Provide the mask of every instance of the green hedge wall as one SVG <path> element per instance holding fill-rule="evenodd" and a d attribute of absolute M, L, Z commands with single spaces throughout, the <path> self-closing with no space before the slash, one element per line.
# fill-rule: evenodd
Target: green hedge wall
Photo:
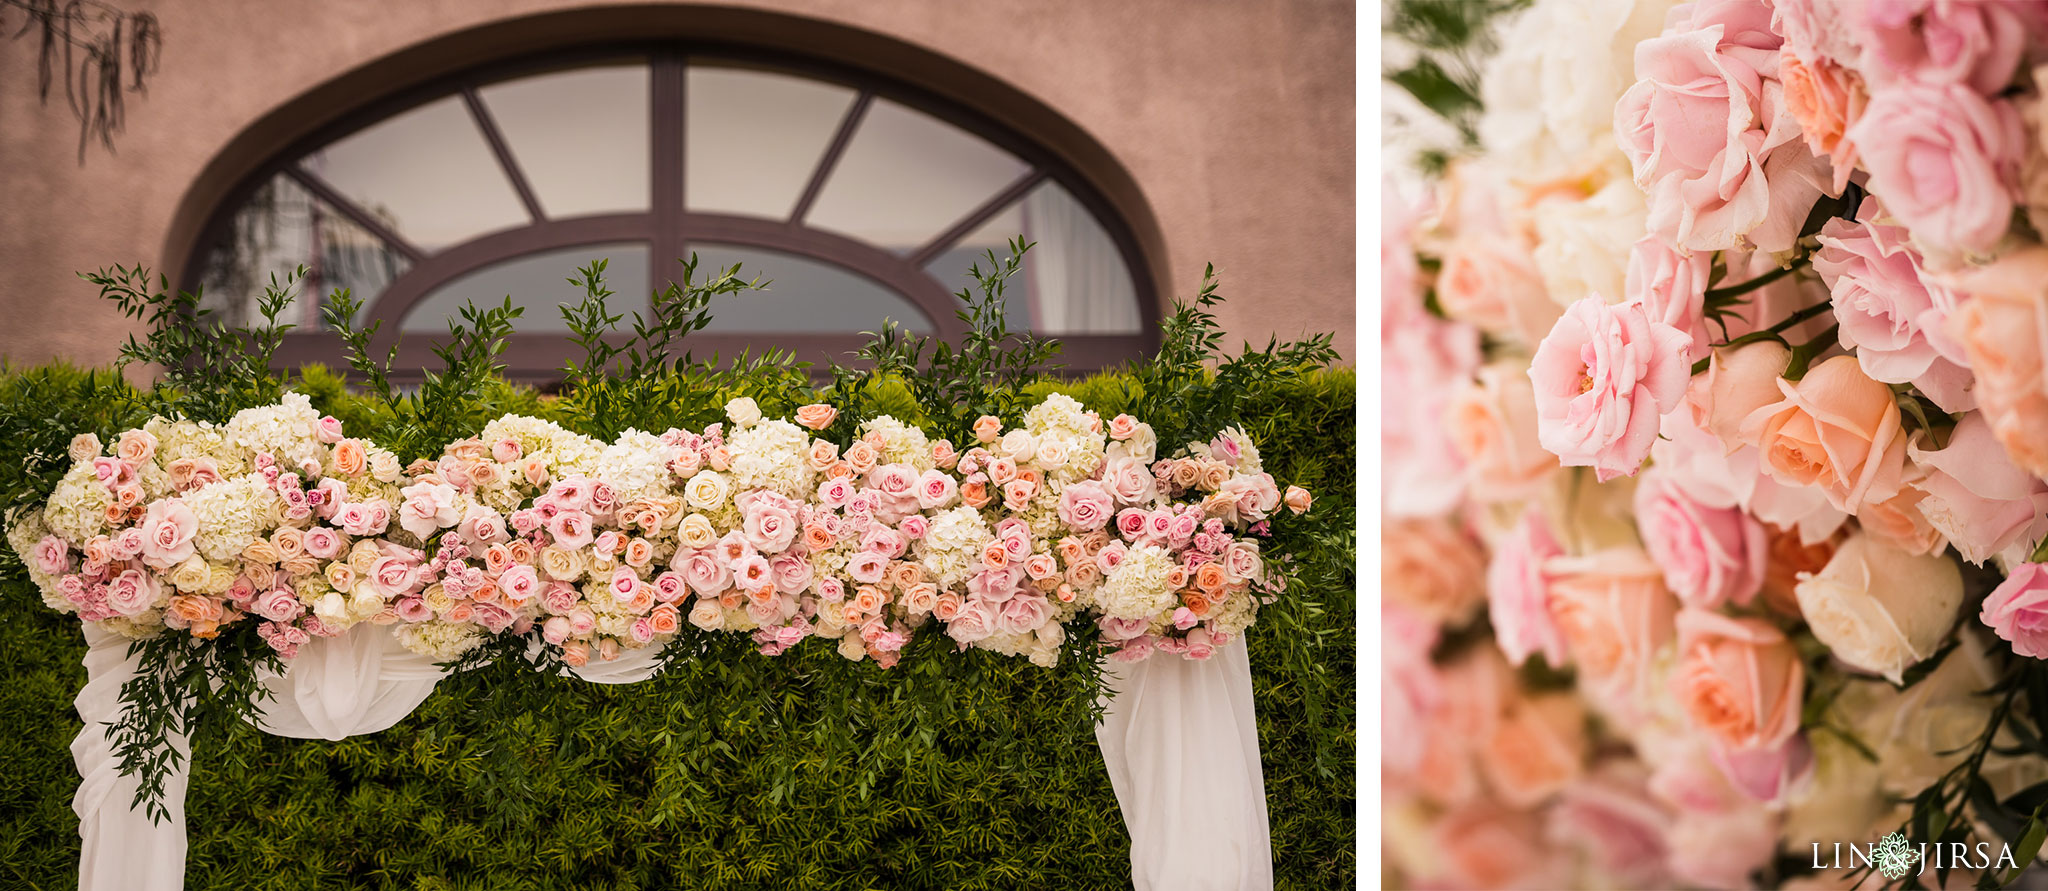
<path fill-rule="evenodd" d="M 779 660 L 753 657 L 680 668 L 644 684 L 610 687 L 556 678 L 509 730 L 523 745 L 513 786 L 487 767 L 473 703 L 506 682 L 496 667 L 446 680 L 418 711 L 387 732 L 337 742 L 284 740 L 242 726 L 201 744 L 186 806 L 191 844 L 187 874 L 190 888 L 323 888 L 1082 889 L 1128 887 L 1128 839 L 1092 737 L 1078 733 L 1046 674 L 1016 660 L 949 655 L 938 661 L 961 719 L 932 730 L 928 747 L 881 768 L 870 788 L 851 782 L 854 751 L 787 754 L 809 721 L 854 721 L 820 691 L 854 669 L 822 647 L 804 646 Z M 1276 542 L 1272 550 L 1309 554 L 1305 579 L 1249 633 L 1278 887 L 1321 890 L 1354 885 L 1354 542 L 1346 531 L 1341 541 Z M 70 802 L 78 781 L 67 747 L 82 725 L 70 702 L 84 682 L 83 641 L 74 619 L 47 610 L 18 570 L 0 574 L 0 722 L 10 743 L 0 762 L 0 887 L 62 888 L 75 886 L 79 844 Z M 1318 512 L 1345 519 L 1354 513 L 1354 375 L 1343 369 L 1313 374 L 1245 413 L 1275 478 L 1314 489 Z M 1111 415 L 1126 401 L 1121 380 L 1103 377 L 1056 387 Z M 297 384 L 346 421 L 363 411 L 331 376 L 314 371 Z M 51 383 L 79 373 L 44 368 L 32 384 L 63 400 Z M 0 375 L 0 389 L 28 386 L 20 371 Z M 881 697 L 853 707 L 887 711 L 893 704 Z M 509 399 L 545 411 L 529 393 Z"/>

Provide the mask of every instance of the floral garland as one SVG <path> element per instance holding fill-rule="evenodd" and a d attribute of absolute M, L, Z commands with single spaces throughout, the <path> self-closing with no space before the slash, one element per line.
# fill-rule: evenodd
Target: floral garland
<path fill-rule="evenodd" d="M 1409 203 L 1390 187 L 1383 249 L 1385 400 L 1388 852 L 1400 881 L 1429 887 L 1742 886 L 1858 881 L 1873 869 L 1830 850 L 1930 846 L 1930 868 L 1967 870 L 1986 888 L 2016 880 L 2048 835 L 2048 442 L 2048 257 L 2041 96 L 2048 79 L 2048 7 L 2036 2 L 1538 0 L 1497 30 L 1459 20 L 1459 33 L 1498 34 L 1500 49 L 1449 107 L 1475 138 L 1442 161 L 1431 203 Z M 1508 5 L 1395 2 L 1416 46 L 1439 46 L 1446 19 Z M 1426 58 L 1393 79 L 1420 85 Z M 1885 867 L 1883 882 L 1917 881 Z"/>
<path fill-rule="evenodd" d="M 277 405 L 240 411 L 224 425 L 159 418 L 119 435 L 110 453 L 89 433 L 71 443 L 72 466 L 42 509 L 14 520 L 7 536 L 51 607 L 131 638 L 176 629 L 205 640 L 244 620 L 285 660 L 314 638 L 339 636 L 361 622 L 391 626 L 409 650 L 453 661 L 492 635 L 537 633 L 571 667 L 670 641 L 683 627 L 749 634 L 761 653 L 775 656 L 811 636 L 835 641 L 843 657 L 893 666 L 911 636 L 928 627 L 958 643 L 1053 664 L 1076 616 L 1095 622 L 1116 659 L 1135 661 L 1157 652 L 1204 660 L 1254 623 L 1260 603 L 1283 589 L 1258 547 L 1274 511 L 1310 507 L 1305 489 L 1280 491 L 1248 436 L 1234 428 L 1161 459 L 1151 427 L 1124 414 L 1106 422 L 1066 395 L 1047 396 L 1014 429 L 984 415 L 965 451 L 885 415 L 868 420 L 845 448 L 815 436 L 837 417 L 831 405 L 806 405 L 791 419 L 766 419 L 750 397 L 730 401 L 725 424 L 655 435 L 630 429 L 608 444 L 532 417 L 508 415 L 408 468 L 390 451 L 351 437 L 296 392 Z"/>

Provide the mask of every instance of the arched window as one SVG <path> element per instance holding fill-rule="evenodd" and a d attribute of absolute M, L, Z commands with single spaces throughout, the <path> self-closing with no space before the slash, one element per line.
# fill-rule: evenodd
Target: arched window
<path fill-rule="evenodd" d="M 571 351 L 557 305 L 581 297 L 565 280 L 579 264 L 605 256 L 616 308 L 645 309 L 648 291 L 682 277 L 677 259 L 696 252 L 705 267 L 731 266 L 771 280 L 769 290 L 720 299 L 712 326 L 690 339 L 697 356 L 780 346 L 810 361 L 842 360 L 888 318 L 914 331 L 951 335 L 962 328 L 954 314 L 970 263 L 1018 234 L 1037 244 L 1007 293 L 1012 326 L 1062 338 L 1070 367 L 1087 371 L 1143 354 L 1155 346 L 1158 297 L 1127 222 L 1058 156 L 963 104 L 837 63 L 725 47 L 669 45 L 568 53 L 473 69 L 364 106 L 254 169 L 213 213 L 183 276 L 230 318 L 248 314 L 270 275 L 304 263 L 313 273 L 288 316 L 295 325 L 280 362 L 337 361 L 339 340 L 319 328 L 320 304 L 334 287 L 366 301 L 359 322 L 381 321 L 381 343 L 405 342 L 400 362 L 416 374 L 435 335 L 466 300 L 495 303 L 508 295 L 527 309 L 505 357 L 513 376 L 535 382 L 552 378 Z"/>

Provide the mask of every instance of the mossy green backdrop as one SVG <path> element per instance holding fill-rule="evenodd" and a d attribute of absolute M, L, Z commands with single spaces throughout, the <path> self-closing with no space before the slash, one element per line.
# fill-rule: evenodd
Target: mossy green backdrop
<path fill-rule="evenodd" d="M 979 652 L 939 657 L 928 670 L 945 673 L 953 721 L 925 730 L 927 744 L 891 754 L 860 787 L 852 761 L 881 757 L 857 744 L 871 718 L 902 706 L 885 695 L 849 701 L 819 692 L 857 670 L 820 643 L 808 642 L 781 659 L 749 656 L 684 667 L 645 683 L 612 687 L 565 679 L 520 679 L 512 726 L 480 728 L 479 720 L 504 721 L 504 702 L 486 718 L 473 707 L 509 681 L 491 669 L 446 679 L 419 710 L 386 732 L 336 742 L 285 740 L 243 726 L 201 743 L 186 804 L 189 888 L 1105 889 L 1129 886 L 1128 838 L 1092 736 L 1076 731 L 1071 709 L 1039 668 Z M 1278 888 L 1335 889 L 1354 885 L 1354 566 L 1354 374 L 1343 368 L 1302 377 L 1244 408 L 1275 479 L 1310 487 L 1340 532 L 1312 542 L 1279 537 L 1268 552 L 1300 555 L 1302 579 L 1248 634 Z M 17 568 L 0 572 L 0 735 L 0 888 L 73 888 L 80 844 L 70 803 L 78 781 L 67 747 L 82 726 L 70 703 L 85 679 L 77 620 L 48 610 Z M 1106 376 L 1055 387 L 1110 416 L 1128 399 L 1119 378 Z M 296 385 L 346 421 L 359 411 L 332 376 L 315 371 Z M 520 740 L 515 777 L 487 766 L 485 738 Z M 828 751 L 809 744 L 822 722 L 851 728 L 855 745 Z M 547 406 L 523 392 L 509 398 L 538 413 Z M 24 379 L 18 370 L 0 377 L 18 398 Z M 38 388 L 77 372 L 45 369 Z"/>

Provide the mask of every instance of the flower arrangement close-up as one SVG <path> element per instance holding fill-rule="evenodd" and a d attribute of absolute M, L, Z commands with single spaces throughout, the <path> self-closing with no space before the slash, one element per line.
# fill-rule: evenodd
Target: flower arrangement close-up
<path fill-rule="evenodd" d="M 1387 3 L 1389 147 L 1406 153 L 1385 180 L 1381 238 L 1383 881 L 1408 888 L 1688 887 L 2038 887 L 2048 791 L 2048 537 L 2048 137 L 2040 124 L 2048 58 L 2048 4 L 1933 0 L 1622 0 L 1447 4 Z"/>

